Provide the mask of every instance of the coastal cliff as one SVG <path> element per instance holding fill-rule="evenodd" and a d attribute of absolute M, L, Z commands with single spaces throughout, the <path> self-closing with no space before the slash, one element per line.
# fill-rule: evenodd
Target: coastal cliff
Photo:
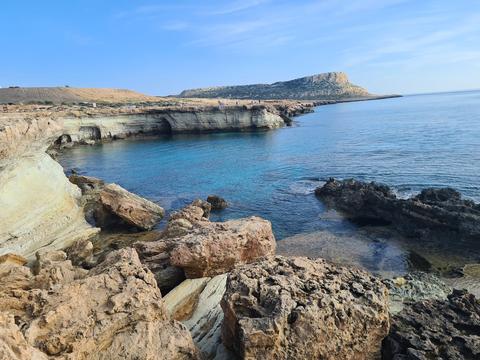
<path fill-rule="evenodd" d="M 47 148 L 62 132 L 63 125 L 60 121 L 49 118 L 31 118 L 9 116 L 8 118 L 0 117 L 0 209 L 0 255 L 11 251 L 31 259 L 36 251 L 63 248 L 82 238 L 87 238 L 96 233 L 97 229 L 91 227 L 85 220 L 82 209 L 76 204 L 81 195 L 79 189 L 67 180 L 60 165 L 44 152 Z"/>
<path fill-rule="evenodd" d="M 221 108 L 213 107 L 185 109 L 161 109 L 119 114 L 94 114 L 63 117 L 65 141 L 79 142 L 89 140 L 115 139 L 138 135 L 151 135 L 222 131 L 236 131 L 256 129 L 274 129 L 285 125 L 288 120 L 277 112 L 273 112 L 263 106 L 255 106 L 249 107 L 237 106 Z"/>

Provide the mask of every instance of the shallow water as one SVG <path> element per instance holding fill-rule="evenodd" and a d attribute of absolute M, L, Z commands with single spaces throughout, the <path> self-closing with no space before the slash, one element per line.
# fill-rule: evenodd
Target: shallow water
<path fill-rule="evenodd" d="M 313 190 L 329 177 L 353 178 L 380 181 L 393 186 L 404 197 L 429 186 L 452 186 L 473 199 L 480 200 L 480 92 L 460 92 L 406 97 L 373 101 L 347 103 L 318 107 L 314 113 L 296 118 L 294 126 L 267 132 L 235 133 L 223 133 L 200 135 L 180 135 L 148 141 L 118 141 L 102 145 L 77 147 L 62 154 L 60 161 L 66 170 L 76 168 L 80 173 L 99 177 L 111 182 L 116 182 L 128 189 L 156 201 L 168 210 L 176 209 L 198 197 L 205 198 L 210 194 L 217 194 L 227 199 L 232 205 L 226 210 L 213 216 L 214 220 L 258 215 L 271 220 L 278 239 L 300 233 L 350 226 L 347 222 L 330 221 L 324 216 L 325 208 L 313 195 Z"/>

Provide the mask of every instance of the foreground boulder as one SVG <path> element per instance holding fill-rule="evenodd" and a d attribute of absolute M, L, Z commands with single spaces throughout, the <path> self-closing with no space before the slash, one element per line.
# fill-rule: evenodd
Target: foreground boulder
<path fill-rule="evenodd" d="M 338 267 L 321 260 L 310 260 L 306 258 L 288 258 L 277 256 L 275 257 L 237 268 L 228 275 L 226 291 L 221 303 L 224 312 L 223 333 L 223 343 L 242 358 L 253 359 L 370 359 L 379 352 L 381 341 L 388 334 L 389 325 L 387 289 L 378 279 L 360 270 Z"/>
<path fill-rule="evenodd" d="M 160 287 L 168 291 L 186 278 L 196 278 L 219 275 L 232 270 L 235 266 L 251 262 L 261 257 L 275 254 L 276 243 L 270 222 L 257 217 L 229 221 L 221 223 L 211 222 L 207 219 L 210 209 L 209 204 L 202 201 L 195 201 L 190 205 L 172 215 L 160 239 L 149 242 L 138 242 L 135 246 L 143 263 L 147 265 L 155 275 Z"/>
<path fill-rule="evenodd" d="M 432 300 L 413 303 L 392 318 L 392 325 L 389 336 L 383 341 L 382 356 L 383 360 L 396 359 L 476 359 L 480 359 L 480 303 L 475 296 L 464 291 L 454 290 L 447 300 Z"/>
<path fill-rule="evenodd" d="M 125 222 L 142 230 L 150 230 L 164 217 L 164 209 L 154 203 L 129 192 L 118 185 L 114 184 L 109 184 L 104 187 L 100 193 L 100 202 L 108 211 L 118 216 Z"/>
<path fill-rule="evenodd" d="M 341 181 L 331 179 L 324 185 L 316 189 L 315 194 L 329 205 L 341 211 L 355 221 L 365 224 L 378 224 L 391 225 L 404 235 L 413 237 L 428 238 L 454 238 L 458 241 L 465 240 L 480 241 L 480 204 L 476 204 L 472 201 L 462 199 L 460 193 L 452 189 L 425 189 L 418 196 L 408 199 L 399 199 L 388 186 L 381 184 L 356 181 L 352 179 Z"/>
<path fill-rule="evenodd" d="M 161 295 L 152 273 L 141 264 L 134 249 L 124 249 L 110 253 L 103 262 L 89 271 L 74 268 L 62 252 L 48 253 L 38 257 L 35 274 L 28 274 L 28 268 L 9 264 L 4 274 L 9 281 L 9 289 L 2 289 L 6 296 L 1 308 L 0 315 L 15 315 L 16 324 L 21 324 L 21 338 L 7 317 L 0 319 L 14 336 L 19 340 L 4 346 L 0 338 L 0 350 L 7 354 L 21 346 L 26 353 L 30 352 L 42 360 L 42 354 L 61 359 L 197 359 L 199 355 L 188 330 L 181 324 L 170 319 L 165 309 Z M 11 288 L 16 284 L 17 289 Z"/>
<path fill-rule="evenodd" d="M 218 275 L 229 271 L 237 265 L 251 262 L 261 257 L 274 254 L 276 246 L 276 242 L 272 230 L 271 223 L 258 217 L 252 217 L 244 219 L 234 220 L 221 223 L 208 222 L 193 228 L 190 233 L 178 240 L 178 245 L 171 251 L 170 260 L 172 265 L 182 268 L 185 272 L 187 278 L 193 278 Z"/>
<path fill-rule="evenodd" d="M 69 177 L 70 182 L 78 186 L 82 192 L 82 204 L 84 208 L 85 216 L 89 222 L 104 229 L 111 230 L 116 230 L 128 226 L 133 227 L 139 230 L 151 230 L 164 216 L 164 209 L 158 205 L 126 190 L 120 186 L 113 183 L 105 185 L 102 180 L 92 177 L 73 174 Z"/>

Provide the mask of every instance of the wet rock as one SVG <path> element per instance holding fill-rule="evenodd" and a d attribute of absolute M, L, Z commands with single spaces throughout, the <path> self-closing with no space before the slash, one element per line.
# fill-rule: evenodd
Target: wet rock
<path fill-rule="evenodd" d="M 184 270 L 187 278 L 193 278 L 218 275 L 229 271 L 237 265 L 248 263 L 261 257 L 274 254 L 276 243 L 270 222 L 257 217 L 252 217 L 244 219 L 234 220 L 221 223 L 205 222 L 194 227 L 188 234 L 177 240 L 175 246 L 170 254 L 170 260 L 171 264 Z"/>
<path fill-rule="evenodd" d="M 128 224 L 142 230 L 150 230 L 164 217 L 164 209 L 154 203 L 129 192 L 118 185 L 114 184 L 107 184 L 101 191 L 99 195 L 100 202 L 109 214 L 113 214 L 121 219 Z"/>
<path fill-rule="evenodd" d="M 479 359 L 480 357 L 480 303 L 475 296 L 464 291 L 454 290 L 447 300 L 431 300 L 413 303 L 392 318 L 390 334 L 384 339 L 382 347 L 382 359 Z"/>
<path fill-rule="evenodd" d="M 211 195 L 207 197 L 207 202 L 211 204 L 212 208 L 212 210 L 222 210 L 228 207 L 228 204 L 226 200 L 216 195 Z"/>
<path fill-rule="evenodd" d="M 378 279 L 360 270 L 338 267 L 321 260 L 310 260 L 306 258 L 288 258 L 277 256 L 237 268 L 228 275 L 226 291 L 221 303 L 224 313 L 224 319 L 222 331 L 223 343 L 241 358 L 261 359 L 369 359 L 379 352 L 381 341 L 388 334 L 389 325 L 387 289 Z"/>
<path fill-rule="evenodd" d="M 384 279 L 383 282 L 387 287 L 389 291 L 390 307 L 390 313 L 397 313 L 402 310 L 406 303 L 432 299 L 446 299 L 448 295 L 452 292 L 452 288 L 448 286 L 434 274 L 422 272 L 413 272 L 402 277 L 398 277 L 391 279 Z"/>
<path fill-rule="evenodd" d="M 463 200 L 458 192 L 452 189 L 425 189 L 418 196 L 408 199 L 398 199 L 388 186 L 376 183 L 365 183 L 351 179 L 342 181 L 331 179 L 324 185 L 316 189 L 315 194 L 329 205 L 341 211 L 353 220 L 361 224 L 372 224 L 391 225 L 404 235 L 426 239 L 455 239 L 455 241 L 478 241 L 480 237 L 480 205 L 468 200 Z"/>

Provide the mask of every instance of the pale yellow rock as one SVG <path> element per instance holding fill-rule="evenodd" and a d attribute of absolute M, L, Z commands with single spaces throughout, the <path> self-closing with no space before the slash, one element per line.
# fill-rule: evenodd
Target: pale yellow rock
<path fill-rule="evenodd" d="M 165 307 L 169 315 L 176 320 L 183 320 L 191 317 L 192 313 L 197 306 L 199 296 L 211 278 L 206 277 L 205 278 L 189 279 L 186 280 L 169 292 L 164 298 Z"/>
<path fill-rule="evenodd" d="M 19 255 L 11 253 L 7 253 L 7 254 L 0 256 L 0 264 L 6 263 L 13 264 L 21 266 L 27 264 L 28 260 L 25 258 Z"/>

